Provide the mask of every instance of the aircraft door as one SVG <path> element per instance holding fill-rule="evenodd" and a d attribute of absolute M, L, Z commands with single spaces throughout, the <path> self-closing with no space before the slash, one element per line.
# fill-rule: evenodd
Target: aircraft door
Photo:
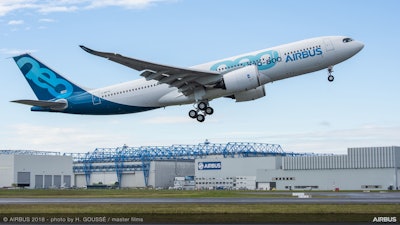
<path fill-rule="evenodd" d="M 101 100 L 98 96 L 92 95 L 92 99 L 93 105 L 97 105 L 101 104 Z"/>
<path fill-rule="evenodd" d="M 328 39 L 324 39 L 324 43 L 325 45 L 326 51 L 333 51 L 335 49 L 333 44 L 331 40 L 327 38 Z"/>

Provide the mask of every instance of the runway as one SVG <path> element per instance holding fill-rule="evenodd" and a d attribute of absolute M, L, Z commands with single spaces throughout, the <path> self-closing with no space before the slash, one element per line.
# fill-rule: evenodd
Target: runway
<path fill-rule="evenodd" d="M 247 198 L 0 198 L 0 204 L 89 204 L 93 203 L 116 204 L 160 204 L 164 203 L 171 204 L 400 204 L 400 192 L 373 192 L 369 193 L 359 192 L 319 192 L 305 193 L 311 195 L 311 198 L 300 198 L 294 197 L 289 193 L 283 193 L 279 192 L 275 193 L 271 193 L 257 192 L 258 193 L 253 193 Z M 274 197 L 273 194 L 279 194 L 280 197 Z M 287 194 L 287 197 L 281 197 L 283 194 Z M 262 196 L 268 194 L 268 197 Z"/>
<path fill-rule="evenodd" d="M 400 192 L 373 192 L 369 193 L 361 192 L 304 192 L 312 198 L 299 198 L 292 196 L 292 192 L 248 192 L 248 197 L 230 198 L 145 198 L 123 198 L 103 197 L 99 198 L 95 197 L 68 198 L 64 197 L 14 198 L 0 198 L 0 205 L 23 205 L 46 204 L 54 205 L 59 204 L 139 204 L 187 204 L 188 208 L 192 204 L 203 204 L 207 205 L 218 204 L 294 204 L 306 205 L 309 204 L 331 204 L 335 205 L 352 204 L 368 205 L 389 204 L 400 204 Z M 352 221 L 357 221 L 358 225 L 370 224 L 374 219 L 382 217 L 398 220 L 398 215 L 389 213 L 381 214 L 367 213 L 363 214 L 339 213 L 335 214 L 303 213 L 298 214 L 294 213 L 276 213 L 270 214 L 259 213 L 233 214 L 215 213 L 201 214 L 191 213 L 183 214 L 131 213 L 125 214 L 122 212 L 118 214 L 55 214 L 43 215 L 41 214 L 23 215 L 23 218 L 29 218 L 30 220 L 41 219 L 45 221 L 39 224 L 50 224 L 53 217 L 57 219 L 63 219 L 63 222 L 57 224 L 71 224 L 65 221 L 73 219 L 72 224 L 87 224 L 85 221 L 89 219 L 93 220 L 101 218 L 108 220 L 107 224 L 114 224 L 112 219 L 133 219 L 142 219 L 142 224 L 158 224 L 166 221 L 170 224 L 201 224 L 216 223 L 235 224 L 237 223 L 246 224 L 246 221 L 257 221 L 257 224 L 291 224 L 295 225 L 302 224 L 308 224 L 303 221 L 312 221 L 314 225 L 323 224 L 348 224 Z M 18 214 L 0 214 L 1 219 L 0 224 L 6 224 L 9 219 L 22 217 Z M 100 224 L 95 222 L 89 222 L 89 224 Z"/>

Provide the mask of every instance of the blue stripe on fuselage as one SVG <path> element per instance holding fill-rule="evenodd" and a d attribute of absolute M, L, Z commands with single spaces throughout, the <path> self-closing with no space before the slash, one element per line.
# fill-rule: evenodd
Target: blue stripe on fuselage
<path fill-rule="evenodd" d="M 123 114 L 135 113 L 140 112 L 151 110 L 159 108 L 160 107 L 149 107 L 131 106 L 117 103 L 100 98 L 91 94 L 87 92 L 80 93 L 75 93 L 70 97 L 65 99 L 68 101 L 68 108 L 62 111 L 51 110 L 40 107 L 35 106 L 30 109 L 33 111 L 42 111 L 57 112 L 75 114 L 100 115 Z"/>

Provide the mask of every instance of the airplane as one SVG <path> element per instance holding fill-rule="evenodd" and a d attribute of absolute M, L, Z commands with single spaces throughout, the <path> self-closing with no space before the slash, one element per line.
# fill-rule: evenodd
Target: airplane
<path fill-rule="evenodd" d="M 31 111 L 57 112 L 75 114 L 103 115 L 137 113 L 169 106 L 192 104 L 194 108 L 188 112 L 189 117 L 201 122 L 205 121 L 206 116 L 212 115 L 215 111 L 209 104 L 211 100 L 222 97 L 232 98 L 239 102 L 251 101 L 266 96 L 265 85 L 272 82 L 317 71 L 327 69 L 329 82 L 334 81 L 333 66 L 350 58 L 363 49 L 364 44 L 346 36 L 324 36 L 304 40 L 243 54 L 186 68 L 167 65 L 131 58 L 114 53 L 96 51 L 81 45 L 82 49 L 91 54 L 102 57 L 141 72 L 143 78 L 123 83 L 96 89 L 88 89 L 73 83 L 29 54 L 24 54 L 12 57 L 34 92 L 38 100 L 16 100 L 11 102 L 24 104 L 32 106 Z"/>

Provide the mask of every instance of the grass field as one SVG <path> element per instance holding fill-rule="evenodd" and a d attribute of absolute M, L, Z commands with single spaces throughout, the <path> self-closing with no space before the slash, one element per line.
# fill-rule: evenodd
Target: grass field
<path fill-rule="evenodd" d="M 145 223 L 170 222 L 177 223 L 181 222 L 188 223 L 194 222 L 201 223 L 237 223 L 252 222 L 256 223 L 275 222 L 371 222 L 374 217 L 385 216 L 395 216 L 400 219 L 400 204 L 348 204 L 344 205 L 326 204 L 197 204 L 191 203 L 183 204 L 89 204 L 14 204 L 0 205 L 0 216 L 19 216 L 23 215 L 40 216 L 48 218 L 54 217 L 81 216 L 98 216 L 110 218 L 128 217 L 143 218 Z M 17 197 L 36 198 L 68 197 L 101 198 L 107 197 L 146 198 L 196 198 L 255 197 L 259 198 L 290 197 L 290 193 L 285 192 L 259 193 L 244 191 L 186 191 L 164 190 L 0 190 L 0 198 Z"/>
<path fill-rule="evenodd" d="M 399 205 L 331 205 L 309 204 L 305 205 L 283 204 L 275 204 L 271 205 L 263 204 L 37 204 L 21 205 L 0 205 L 0 217 L 19 217 L 44 218 L 48 222 L 53 218 L 77 218 L 81 222 L 88 217 L 103 217 L 109 220 L 121 218 L 141 218 L 146 223 L 157 223 L 161 222 L 176 223 L 259 223 L 284 222 L 300 222 L 304 223 L 313 222 L 371 222 L 374 217 L 386 216 L 399 218 L 400 214 L 400 209 Z"/>
<path fill-rule="evenodd" d="M 266 194 L 259 195 L 255 195 L 248 191 L 229 191 L 225 190 L 223 191 L 219 190 L 209 191 L 195 191 L 173 190 L 159 190 L 137 189 L 105 189 L 101 190 L 89 189 L 71 189 L 59 190 L 55 189 L 45 190 L 38 189 L 34 190 L 27 189 L 3 190 L 0 189 L 0 198 L 15 197 L 44 198 L 61 197 L 70 198 L 68 197 L 91 198 L 119 198 L 123 197 L 130 198 L 207 198 L 205 197 L 214 198 L 226 198 L 228 197 L 232 198 L 237 197 L 258 197 L 256 198 L 264 197 L 288 197 L 288 194 L 283 192 L 275 192 L 271 194 L 264 192 Z"/>
<path fill-rule="evenodd" d="M 163 214 L 170 213 L 180 214 L 189 213 L 213 213 L 218 214 L 235 213 L 286 213 L 293 214 L 298 213 L 302 214 L 319 213 L 356 213 L 360 214 L 365 213 L 393 213 L 400 214 L 400 209 L 399 205 L 384 204 L 382 205 L 364 205 L 360 204 L 342 205 L 310 204 L 305 205 L 299 204 L 213 204 L 128 204 L 88 204 L 36 204 L 22 205 L 18 204 L 14 205 L 0 205 L 0 212 L 3 213 L 102 213 L 159 213 Z"/>

